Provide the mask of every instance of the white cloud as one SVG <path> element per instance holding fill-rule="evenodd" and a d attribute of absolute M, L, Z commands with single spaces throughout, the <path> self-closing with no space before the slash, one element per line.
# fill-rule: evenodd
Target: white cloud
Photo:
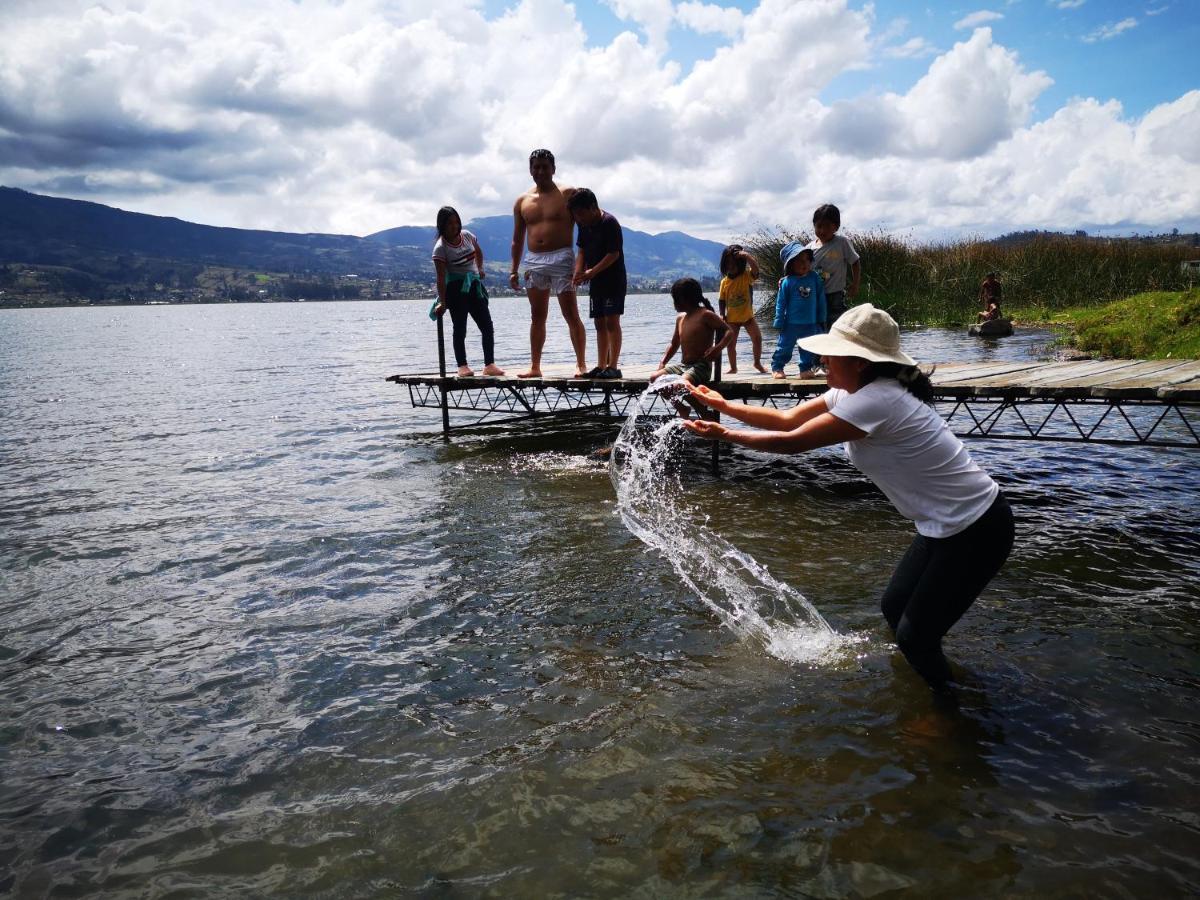
<path fill-rule="evenodd" d="M 1136 141 L 1139 151 L 1152 159 L 1168 159 L 1173 156 L 1187 163 L 1200 164 L 1200 90 L 1193 90 L 1176 101 L 1163 104 L 1151 110 L 1137 126 Z"/>
<path fill-rule="evenodd" d="M 952 26 L 957 30 L 962 30 L 971 29 L 989 22 L 997 21 L 1004 18 L 1003 14 L 994 11 L 986 10 L 980 10 L 969 14 L 956 22 Z"/>
<path fill-rule="evenodd" d="M 992 42 L 990 29 L 982 28 L 933 62 L 927 74 L 905 95 L 889 94 L 834 104 L 822 127 L 834 146 L 844 147 L 846 152 L 859 156 L 893 155 L 914 158 L 960 159 L 980 155 L 1009 137 L 1029 120 L 1036 97 L 1053 82 L 1043 72 L 1025 72 L 1015 55 Z"/>
<path fill-rule="evenodd" d="M 1137 26 L 1137 18 L 1128 17 L 1117 22 L 1107 24 L 1083 37 L 1082 40 L 1087 43 L 1092 43 L 1104 40 L 1108 40 L 1118 36 L 1124 32 Z"/>
<path fill-rule="evenodd" d="M 739 34 L 744 20 L 744 15 L 740 9 L 699 2 L 685 2 L 677 5 L 675 9 L 675 18 L 682 25 L 698 33 L 719 34 L 732 38 Z"/>
<path fill-rule="evenodd" d="M 643 32 L 625 31 L 603 46 L 592 46 L 568 0 L 522 0 L 491 20 L 476 0 L 305 0 L 108 1 L 103 7 L 65 1 L 10 3 L 0 4 L 5 51 L 0 57 L 0 182 L 214 225 L 363 234 L 401 224 L 429 223 L 439 205 L 454 204 L 467 218 L 505 213 L 528 182 L 527 155 L 534 146 L 554 149 L 563 184 L 588 184 L 628 227 L 654 231 L 678 228 L 722 240 L 762 224 L 807 223 L 820 202 L 838 202 L 851 229 L 881 226 L 915 233 L 1156 224 L 1200 226 L 1200 90 L 1129 120 L 1117 103 L 1082 97 L 1035 123 L 1032 106 L 1051 82 L 982 28 L 931 61 L 925 74 L 908 90 L 822 103 L 823 91 L 845 71 L 865 67 L 891 47 L 931 52 L 898 21 L 876 32 L 873 11 L 841 0 L 766 0 L 742 16 L 734 37 L 686 73 Z"/>
<path fill-rule="evenodd" d="M 1051 4 L 1056 8 L 1065 10 L 1076 9 L 1080 8 L 1085 4 L 1086 0 L 1051 0 Z"/>
<path fill-rule="evenodd" d="M 1145 10 L 1145 15 L 1150 16 L 1156 16 L 1166 12 L 1170 8 L 1168 4 L 1157 8 L 1149 8 Z"/>
<path fill-rule="evenodd" d="M 621 20 L 634 22 L 642 29 L 651 48 L 660 53 L 666 50 L 666 36 L 675 14 L 673 0 L 602 0 Z"/>
<path fill-rule="evenodd" d="M 919 58 L 936 55 L 937 48 L 922 37 L 914 37 L 902 43 L 884 47 L 881 51 L 886 58 Z"/>

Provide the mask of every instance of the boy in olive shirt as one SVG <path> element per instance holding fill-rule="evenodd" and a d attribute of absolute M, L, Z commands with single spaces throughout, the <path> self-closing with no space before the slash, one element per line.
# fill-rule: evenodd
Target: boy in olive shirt
<path fill-rule="evenodd" d="M 829 331 L 833 323 L 853 302 L 858 292 L 861 275 L 860 257 L 847 237 L 837 234 L 841 224 L 840 211 L 834 204 L 824 204 L 814 212 L 813 223 L 816 237 L 806 245 L 814 253 L 813 268 L 822 279 L 827 301 L 827 318 L 824 331 Z"/>

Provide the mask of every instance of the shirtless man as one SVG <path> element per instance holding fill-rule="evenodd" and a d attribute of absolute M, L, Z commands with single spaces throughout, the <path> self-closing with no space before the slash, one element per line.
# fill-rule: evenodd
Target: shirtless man
<path fill-rule="evenodd" d="M 515 291 L 519 283 L 519 268 L 524 264 L 526 289 L 531 309 L 530 343 L 531 347 L 531 364 L 528 370 L 518 374 L 520 378 L 541 377 L 541 357 L 545 339 L 550 293 L 556 293 L 563 316 L 567 323 L 576 359 L 575 377 L 581 377 L 586 373 L 585 358 L 586 332 L 578 311 L 574 283 L 573 220 L 567 208 L 567 198 L 575 192 L 573 188 L 560 189 L 554 182 L 555 164 L 553 155 L 549 150 L 539 149 L 531 153 L 528 166 L 535 185 L 517 199 L 513 207 L 514 227 L 511 249 L 512 257 L 509 284 Z"/>

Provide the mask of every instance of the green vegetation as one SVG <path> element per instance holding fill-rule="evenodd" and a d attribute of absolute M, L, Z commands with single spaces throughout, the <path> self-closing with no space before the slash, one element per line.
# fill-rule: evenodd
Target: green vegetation
<path fill-rule="evenodd" d="M 1156 291 L 1142 293 L 1097 307 L 1074 309 L 1054 315 L 1051 324 L 1069 326 L 1074 332 L 1073 345 L 1079 349 L 1099 356 L 1120 358 L 1159 359 L 1177 358 L 1200 359 L 1200 288 L 1177 292 Z"/>
<path fill-rule="evenodd" d="M 1148 291 L 1176 291 L 1188 288 L 1187 276 L 1179 270 L 1182 260 L 1200 257 L 1200 251 L 1183 243 L 1093 238 L 1039 233 L 1024 241 L 965 241 L 918 244 L 880 232 L 848 234 L 862 257 L 863 275 L 859 298 L 886 309 L 902 323 L 960 326 L 976 321 L 979 285 L 989 271 L 997 271 L 1004 290 L 1004 311 L 1021 323 L 1048 322 L 1064 310 L 1086 307 Z M 764 286 L 774 286 L 780 275 L 778 249 L 788 240 L 808 240 L 808 234 L 779 230 L 763 231 L 742 240 L 760 262 Z M 773 300 L 773 289 L 763 292 Z"/>

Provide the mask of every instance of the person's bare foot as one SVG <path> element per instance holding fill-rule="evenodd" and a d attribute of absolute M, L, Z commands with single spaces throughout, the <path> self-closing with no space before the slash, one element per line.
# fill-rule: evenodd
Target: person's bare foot
<path fill-rule="evenodd" d="M 688 420 L 692 419 L 691 412 L 691 408 L 683 402 L 679 400 L 673 400 L 671 403 L 681 417 Z"/>
<path fill-rule="evenodd" d="M 760 361 L 755 361 L 754 365 L 755 369 L 761 373 L 766 374 L 767 370 Z"/>
<path fill-rule="evenodd" d="M 459 377 L 470 377 L 474 375 L 474 373 L 468 365 L 463 365 L 458 367 L 457 373 Z"/>
<path fill-rule="evenodd" d="M 538 378 L 542 377 L 542 371 L 538 368 L 532 368 L 527 371 L 518 374 L 517 377 L 523 379 Z"/>
<path fill-rule="evenodd" d="M 586 377 L 588 371 L 585 364 L 579 363 L 576 367 L 573 378 L 581 378 Z"/>
<path fill-rule="evenodd" d="M 493 377 L 503 376 L 506 372 L 494 364 L 489 364 L 484 367 L 482 374 L 486 376 Z"/>
<path fill-rule="evenodd" d="M 784 379 L 786 376 L 784 372 L 780 370 L 777 370 L 772 372 L 773 377 L 776 379 Z"/>
<path fill-rule="evenodd" d="M 799 373 L 798 377 L 801 379 L 812 379 L 816 378 L 817 374 L 814 369 L 805 369 Z"/>
<path fill-rule="evenodd" d="M 727 374 L 737 374 L 738 370 L 736 366 L 732 366 L 727 370 Z"/>

